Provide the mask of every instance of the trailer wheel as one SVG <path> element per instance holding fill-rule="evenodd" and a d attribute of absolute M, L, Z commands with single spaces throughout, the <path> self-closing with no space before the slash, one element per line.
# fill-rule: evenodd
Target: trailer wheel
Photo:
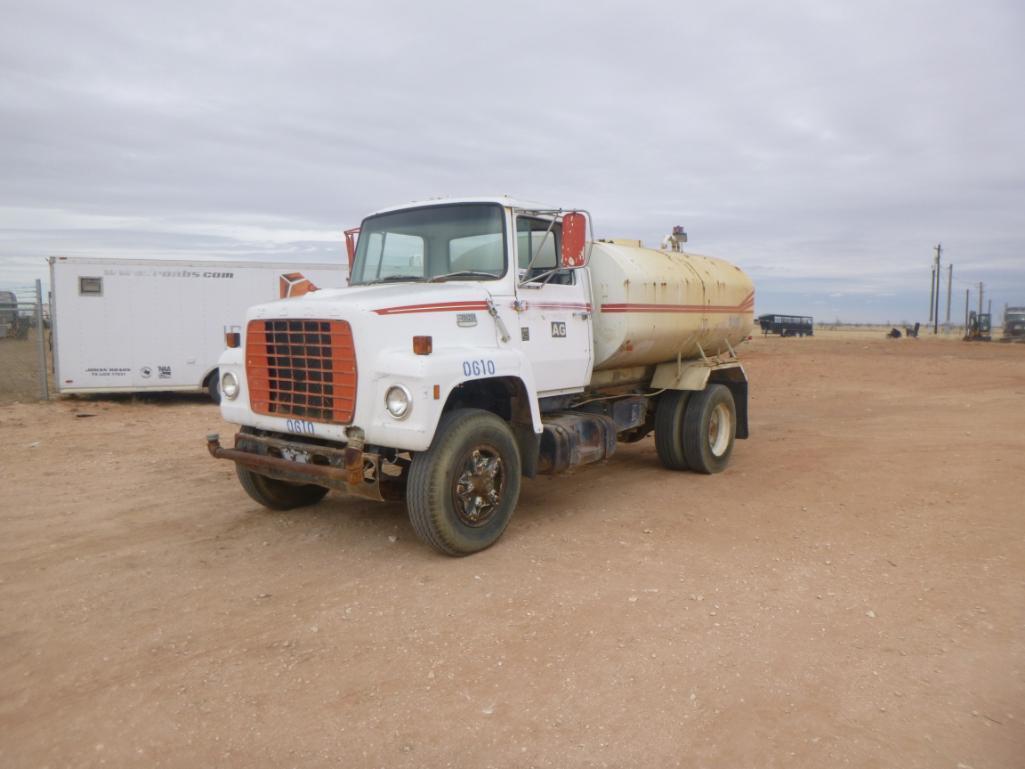
<path fill-rule="evenodd" d="M 219 405 L 221 400 L 219 369 L 215 369 L 208 377 L 206 385 L 208 393 L 214 404 Z"/>
<path fill-rule="evenodd" d="M 672 470 L 688 470 L 689 466 L 683 441 L 684 419 L 689 395 L 689 391 L 669 391 L 659 397 L 656 409 L 655 426 L 655 439 L 657 455 L 665 468 Z"/>
<path fill-rule="evenodd" d="M 521 481 L 521 459 L 509 424 L 488 411 L 466 408 L 443 414 L 430 449 L 413 455 L 407 483 L 406 499 L 409 518 L 418 538 L 447 555 L 464 556 L 485 549 L 497 541 L 504 531 L 517 504 Z"/>
<path fill-rule="evenodd" d="M 256 473 L 236 464 L 237 475 L 243 488 L 251 498 L 266 507 L 275 510 L 287 510 L 315 504 L 323 499 L 329 489 L 320 486 L 309 484 L 297 484 L 270 478 Z"/>
<path fill-rule="evenodd" d="M 735 403 L 729 388 L 720 384 L 711 384 L 704 390 L 693 394 L 689 400 L 684 420 L 683 439 L 684 450 L 692 470 L 706 474 L 719 473 L 727 467 L 734 444 L 737 424 Z"/>

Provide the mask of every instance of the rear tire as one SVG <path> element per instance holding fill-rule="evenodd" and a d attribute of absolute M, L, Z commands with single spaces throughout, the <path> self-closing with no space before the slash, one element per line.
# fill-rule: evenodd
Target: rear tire
<path fill-rule="evenodd" d="M 685 451 L 683 440 L 684 418 L 690 391 L 669 391 L 660 396 L 656 409 L 655 426 L 655 441 L 657 454 L 663 466 L 671 470 L 681 471 L 690 469 Z"/>
<path fill-rule="evenodd" d="M 737 421 L 734 399 L 728 387 L 720 384 L 710 384 L 705 390 L 693 393 L 688 403 L 684 420 L 683 439 L 684 451 L 691 469 L 699 473 L 710 474 L 721 472 L 727 467 L 735 441 Z"/>
<path fill-rule="evenodd" d="M 504 531 L 516 507 L 521 486 L 521 461 L 515 438 L 508 424 L 490 412 L 468 408 L 455 410 L 443 415 L 430 448 L 413 456 L 407 483 L 406 499 L 408 512 L 413 529 L 421 540 L 443 553 L 454 556 L 463 556 L 485 549 L 498 540 Z"/>
<path fill-rule="evenodd" d="M 219 382 L 220 380 L 219 373 L 219 369 L 215 369 L 209 376 L 207 380 L 207 390 L 210 397 L 214 404 L 219 405 L 221 401 L 221 394 Z"/>
<path fill-rule="evenodd" d="M 312 505 L 322 500 L 329 490 L 320 486 L 309 484 L 296 484 L 267 477 L 251 471 L 240 465 L 236 464 L 237 475 L 243 488 L 251 498 L 267 508 L 282 511 Z"/>

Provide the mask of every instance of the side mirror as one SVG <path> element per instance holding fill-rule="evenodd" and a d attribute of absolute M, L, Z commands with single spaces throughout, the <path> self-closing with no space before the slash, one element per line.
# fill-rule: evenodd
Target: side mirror
<path fill-rule="evenodd" d="M 583 267 L 586 263 L 587 225 L 587 216 L 581 212 L 573 211 L 563 215 L 562 221 L 560 265 L 562 269 L 569 269 Z"/>
<path fill-rule="evenodd" d="M 357 227 L 344 231 L 346 242 L 346 246 L 348 258 L 348 277 L 351 281 L 351 276 L 355 254 L 356 246 L 356 239 L 360 231 L 361 227 Z"/>

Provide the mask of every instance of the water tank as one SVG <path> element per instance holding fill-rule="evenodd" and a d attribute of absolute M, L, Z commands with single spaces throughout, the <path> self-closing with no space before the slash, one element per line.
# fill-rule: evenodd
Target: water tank
<path fill-rule="evenodd" d="M 595 371 L 660 363 L 676 359 L 679 354 L 685 359 L 700 357 L 700 348 L 710 355 L 736 345 L 749 336 L 753 327 L 754 289 L 752 281 L 741 269 L 721 259 L 683 252 L 670 252 L 613 242 L 594 242 L 590 256 L 590 274 L 594 323 Z"/>

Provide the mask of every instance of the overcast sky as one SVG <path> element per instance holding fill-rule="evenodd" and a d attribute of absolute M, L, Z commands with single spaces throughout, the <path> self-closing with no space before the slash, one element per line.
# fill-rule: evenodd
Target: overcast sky
<path fill-rule="evenodd" d="M 1025 4 L 1018 0 L 711 2 L 381 2 L 3 2 L 0 30 L 0 285 L 45 277 L 45 255 L 344 259 L 341 231 L 377 208 L 431 196 L 500 193 L 593 212 L 597 236 L 638 237 L 653 245 L 677 222 L 688 228 L 692 250 L 730 259 L 748 271 L 757 282 L 757 312 L 807 313 L 825 320 L 926 320 L 931 249 L 939 241 L 955 267 L 953 318 L 963 316 L 965 286 L 983 279 L 996 309 L 1025 299 Z"/>

